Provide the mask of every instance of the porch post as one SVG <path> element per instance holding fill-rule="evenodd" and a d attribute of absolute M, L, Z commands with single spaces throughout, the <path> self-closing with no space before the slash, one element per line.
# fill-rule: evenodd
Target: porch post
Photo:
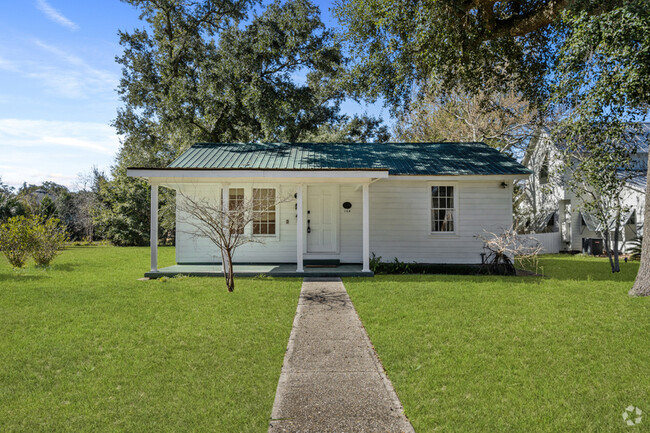
<path fill-rule="evenodd" d="M 151 272 L 157 272 L 157 258 L 158 254 L 157 250 L 158 244 L 158 184 L 155 182 L 151 182 L 150 219 L 150 256 L 151 261 L 150 262 Z"/>
<path fill-rule="evenodd" d="M 303 227 L 303 185 L 298 183 L 297 188 L 297 210 L 296 208 L 297 216 L 297 242 L 296 246 L 297 254 L 297 267 L 296 272 L 304 272 L 303 265 L 303 236 L 304 232 Z"/>
<path fill-rule="evenodd" d="M 229 223 L 228 219 L 229 203 L 229 184 L 225 182 L 222 186 L 222 210 L 224 215 L 224 219 L 223 223 L 225 228 L 227 229 Z M 222 263 L 223 271 L 225 275 L 228 263 Z M 225 254 L 221 254 L 225 261 L 226 259 Z"/>
<path fill-rule="evenodd" d="M 369 184 L 363 184 L 362 195 L 363 206 L 362 213 L 363 237 L 363 265 L 362 272 L 370 272 L 369 265 L 369 258 L 370 254 L 369 247 Z"/>

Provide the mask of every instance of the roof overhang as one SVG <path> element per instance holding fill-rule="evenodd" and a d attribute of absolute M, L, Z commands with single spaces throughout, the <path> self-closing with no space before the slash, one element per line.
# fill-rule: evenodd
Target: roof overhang
<path fill-rule="evenodd" d="M 389 169 L 358 169 L 350 170 L 328 169 L 264 169 L 198 169 L 176 168 L 127 168 L 127 176 L 143 178 L 152 183 L 164 184 L 221 182 L 238 180 L 242 181 L 259 182 L 280 181 L 284 183 L 321 182 L 330 182 L 333 178 L 340 182 L 349 182 L 372 181 L 389 178 L 403 180 L 436 181 L 484 181 L 492 179 L 497 180 L 515 180 L 528 178 L 530 174 L 450 175 L 389 175 Z"/>
<path fill-rule="evenodd" d="M 126 176 L 144 178 L 153 183 L 199 183 L 241 180 L 259 182 L 280 181 L 294 183 L 307 182 L 325 182 L 333 180 L 355 182 L 365 180 L 372 180 L 388 178 L 389 174 L 388 169 L 348 170 L 291 170 L 279 169 L 275 170 L 243 169 L 189 169 L 167 168 L 158 169 L 136 168 L 128 168 Z"/>
<path fill-rule="evenodd" d="M 512 180 L 527 179 L 531 174 L 468 174 L 448 175 L 442 174 L 440 175 L 390 175 L 392 179 L 404 180 L 433 181 L 478 181 L 497 180 L 501 181 L 508 180 Z"/>

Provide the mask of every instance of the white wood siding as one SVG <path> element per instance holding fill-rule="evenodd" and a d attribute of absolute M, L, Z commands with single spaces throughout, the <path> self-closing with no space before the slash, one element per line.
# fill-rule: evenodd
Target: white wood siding
<path fill-rule="evenodd" d="M 512 225 L 512 182 L 508 181 L 508 189 L 501 188 L 501 180 L 444 182 L 440 184 L 455 186 L 458 190 L 456 234 L 431 234 L 431 196 L 430 187 L 437 182 L 413 180 L 385 179 L 371 184 L 369 189 L 370 203 L 370 250 L 387 262 L 396 258 L 404 262 L 477 264 L 481 262 L 482 242 L 474 237 L 486 231 L 499 231 Z M 280 205 L 278 220 L 279 237 L 267 240 L 266 244 L 247 244 L 236 251 L 235 262 L 261 263 L 265 262 L 296 263 L 296 240 L 295 185 L 255 184 L 255 187 L 279 186 L 278 196 L 291 196 L 291 201 Z M 342 263 L 362 263 L 362 193 L 360 185 L 342 184 L 339 188 L 339 256 Z M 220 254 L 208 239 L 196 239 L 190 234 L 192 230 L 179 211 L 177 217 L 177 263 L 221 262 Z M 220 193 L 221 185 L 184 186 L 183 193 L 217 197 Z M 230 188 L 243 187 L 250 189 L 252 184 L 231 183 Z M 353 206 L 347 213 L 341 205 L 347 200 Z"/>
<path fill-rule="evenodd" d="M 512 226 L 512 183 L 508 182 L 508 189 L 503 189 L 499 181 L 481 182 L 455 182 L 458 192 L 457 230 L 455 234 L 431 233 L 431 195 L 430 188 L 435 182 L 388 180 L 372 184 L 370 188 L 370 250 L 385 261 L 389 261 L 395 258 L 405 262 L 477 264 L 481 262 L 482 242 L 475 237 L 487 231 L 498 231 Z"/>
<path fill-rule="evenodd" d="M 290 201 L 281 203 L 278 210 L 276 228 L 277 236 L 265 238 L 264 244 L 254 243 L 247 244 L 237 249 L 233 260 L 234 262 L 267 263 L 296 263 L 296 215 L 294 195 L 296 191 L 296 185 L 253 184 L 231 183 L 229 188 L 244 188 L 246 201 L 251 197 L 251 188 L 266 188 L 273 187 L 278 188 L 276 195 L 279 199 L 285 197 L 291 197 Z M 176 246 L 176 263 L 190 263 L 221 262 L 220 253 L 210 240 L 196 237 L 192 235 L 193 227 L 185 221 L 185 216 L 177 209 Z M 204 197 L 213 197 L 218 198 L 221 190 L 221 184 L 204 184 L 179 187 L 186 194 L 194 194 Z M 183 198 L 177 193 L 177 204 Z"/>
<path fill-rule="evenodd" d="M 529 240 L 533 242 L 537 241 L 543 249 L 541 253 L 544 254 L 555 254 L 560 252 L 562 245 L 561 236 L 561 232 L 552 232 L 548 233 L 540 233 L 520 235 L 523 241 Z"/>

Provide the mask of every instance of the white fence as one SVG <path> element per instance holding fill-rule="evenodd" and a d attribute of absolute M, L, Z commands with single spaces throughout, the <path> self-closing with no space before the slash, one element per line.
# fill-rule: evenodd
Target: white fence
<path fill-rule="evenodd" d="M 549 233 L 543 233 L 529 234 L 519 235 L 523 239 L 536 239 L 541 245 L 543 249 L 542 254 L 552 254 L 559 253 L 561 245 L 561 237 L 559 232 L 553 232 Z"/>

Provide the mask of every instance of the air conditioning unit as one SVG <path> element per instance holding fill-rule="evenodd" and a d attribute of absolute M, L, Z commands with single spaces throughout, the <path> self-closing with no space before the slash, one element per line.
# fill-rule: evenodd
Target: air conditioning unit
<path fill-rule="evenodd" d="M 603 250 L 603 239 L 599 238 L 583 238 L 582 243 L 582 253 L 585 254 L 597 256 L 602 254 Z"/>

